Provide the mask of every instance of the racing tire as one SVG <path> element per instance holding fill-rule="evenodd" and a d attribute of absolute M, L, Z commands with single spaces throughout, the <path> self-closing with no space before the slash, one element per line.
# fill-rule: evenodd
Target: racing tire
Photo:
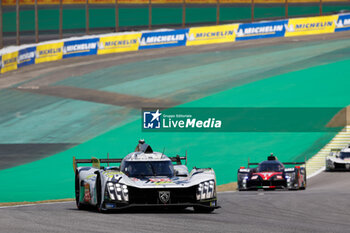
<path fill-rule="evenodd" d="M 78 171 L 76 171 L 75 180 L 75 197 L 76 205 L 79 210 L 85 210 L 87 209 L 87 205 L 84 204 L 80 202 L 80 186 L 79 175 Z"/>
<path fill-rule="evenodd" d="M 97 202 L 96 207 L 98 212 L 102 213 L 106 213 L 107 212 L 103 207 L 104 203 L 102 201 L 102 184 L 100 174 L 97 174 L 96 181 L 96 188 L 97 198 Z"/>
<path fill-rule="evenodd" d="M 307 185 L 306 174 L 305 172 L 304 177 L 303 183 L 302 187 L 298 188 L 301 190 L 305 190 Z"/>
<path fill-rule="evenodd" d="M 207 207 L 197 206 L 192 207 L 194 208 L 194 212 L 199 213 L 210 213 L 214 211 L 215 209 L 216 208 Z"/>

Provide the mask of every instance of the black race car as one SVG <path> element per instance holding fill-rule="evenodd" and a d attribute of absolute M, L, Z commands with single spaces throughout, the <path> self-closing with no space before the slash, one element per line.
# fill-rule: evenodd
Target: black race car
<path fill-rule="evenodd" d="M 239 191 L 249 190 L 266 189 L 293 189 L 297 190 L 306 188 L 306 172 L 305 167 L 299 166 L 305 164 L 305 162 L 289 162 L 283 163 L 277 160 L 277 158 L 272 154 L 268 158 L 268 160 L 260 163 L 248 163 L 248 168 L 241 167 L 238 171 L 237 179 L 238 187 Z M 286 168 L 285 165 L 294 165 L 294 167 Z M 250 165 L 258 165 L 257 167 L 251 168 Z"/>

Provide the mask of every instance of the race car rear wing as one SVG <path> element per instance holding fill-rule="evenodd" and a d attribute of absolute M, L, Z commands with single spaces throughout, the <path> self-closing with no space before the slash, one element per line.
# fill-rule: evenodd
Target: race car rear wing
<path fill-rule="evenodd" d="M 178 155 L 177 155 L 174 157 L 169 157 L 169 158 L 172 162 L 176 162 L 176 165 L 182 165 L 182 162 L 180 161 L 185 160 L 185 165 L 187 165 L 187 153 L 186 151 L 186 156 L 182 156 L 182 157 Z"/>
<path fill-rule="evenodd" d="M 100 164 L 103 163 L 107 163 L 109 167 L 109 163 L 121 163 L 123 159 L 110 159 L 108 153 L 108 158 L 106 159 L 100 159 L 93 157 L 90 159 L 75 159 L 77 158 L 73 157 L 73 168 L 75 173 L 78 164 L 81 163 L 92 163 L 92 167 L 99 169 L 100 169 Z M 176 162 L 176 165 L 182 165 L 182 160 L 185 160 L 185 165 L 187 165 L 187 151 L 185 156 L 180 157 L 182 156 L 177 155 L 174 157 L 169 157 L 169 158 L 172 162 Z"/>
<path fill-rule="evenodd" d="M 305 165 L 306 163 L 306 156 L 304 162 L 282 162 L 282 164 L 287 165 Z M 268 157 L 268 160 L 276 160 L 278 159 L 274 156 L 272 155 Z M 249 158 L 248 159 L 248 167 L 249 169 L 250 165 L 259 165 L 259 163 L 250 163 Z"/>
<path fill-rule="evenodd" d="M 81 163 L 92 163 L 92 167 L 99 169 L 100 169 L 100 164 L 103 163 L 107 163 L 109 167 L 109 163 L 121 163 L 122 159 L 108 159 L 110 158 L 104 159 L 100 159 L 93 157 L 90 159 L 76 159 L 74 156 L 73 159 L 73 168 L 75 173 L 78 164 Z"/>
<path fill-rule="evenodd" d="M 307 163 L 305 162 L 282 162 L 282 164 L 287 165 L 303 165 Z M 259 163 L 249 163 L 248 161 L 248 169 L 250 165 L 259 165 Z"/>

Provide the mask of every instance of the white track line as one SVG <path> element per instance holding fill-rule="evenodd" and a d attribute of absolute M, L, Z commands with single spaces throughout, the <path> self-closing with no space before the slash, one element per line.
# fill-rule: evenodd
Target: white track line
<path fill-rule="evenodd" d="M 73 201 L 64 201 L 60 202 L 52 202 L 42 203 L 26 204 L 16 205 L 8 206 L 4 206 L 0 207 L 0 209 L 7 208 L 21 207 L 32 206 L 42 205 L 47 204 L 45 205 L 54 204 L 59 204 L 66 203 L 75 202 Z"/>
<path fill-rule="evenodd" d="M 308 176 L 307 175 L 307 179 L 309 179 L 321 173 L 325 170 L 325 166 L 322 167 L 318 170 L 312 174 Z"/>

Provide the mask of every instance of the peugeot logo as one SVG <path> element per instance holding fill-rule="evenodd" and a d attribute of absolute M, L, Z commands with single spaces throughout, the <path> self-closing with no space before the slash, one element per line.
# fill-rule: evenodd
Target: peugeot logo
<path fill-rule="evenodd" d="M 168 202 L 170 198 L 170 191 L 159 191 L 159 197 L 160 201 L 164 204 L 168 203 Z"/>

